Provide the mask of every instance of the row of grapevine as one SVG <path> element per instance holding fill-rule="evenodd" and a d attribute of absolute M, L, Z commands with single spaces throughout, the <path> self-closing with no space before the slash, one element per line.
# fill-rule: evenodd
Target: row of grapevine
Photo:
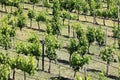
<path fill-rule="evenodd" d="M 9 75 L 11 70 L 13 70 L 13 80 L 15 80 L 15 70 L 18 69 L 19 69 L 25 73 L 27 73 L 31 75 L 33 75 L 35 72 L 35 63 L 34 65 L 35 61 L 34 57 L 30 56 L 29 56 L 27 60 L 25 56 L 18 56 L 14 58 L 9 57 L 5 55 L 2 53 L 0 53 L 0 62 L 1 66 L 0 70 L 1 69 L 3 70 L 0 72 L 1 76 L 0 77 L 1 80 L 9 80 L 7 79 L 11 77 Z M 24 73 L 24 80 L 26 80 L 26 76 Z M 3 68 L 1 67 L 5 67 L 6 68 Z"/>
<path fill-rule="evenodd" d="M 68 18 L 68 36 L 70 36 L 70 12 L 71 12 L 76 9 L 78 12 L 78 20 L 81 8 L 85 10 L 82 10 L 86 13 L 83 14 L 87 14 L 86 12 L 89 12 L 85 9 L 89 7 L 90 8 L 90 12 L 91 16 L 92 14 L 94 15 L 93 10 L 100 7 L 101 3 L 99 1 L 98 3 L 93 0 L 87 1 L 83 0 L 83 2 L 82 2 L 79 0 L 70 0 L 62 1 L 54 0 L 53 5 L 53 15 L 52 20 L 48 20 L 46 17 L 48 14 L 44 12 L 40 12 L 36 17 L 36 14 L 34 10 L 34 5 L 40 1 L 38 0 L 30 0 L 30 4 L 31 2 L 33 5 L 33 10 L 29 10 L 27 15 L 30 20 L 30 27 L 32 27 L 32 19 L 33 21 L 34 17 L 38 24 L 38 28 L 40 29 L 40 25 L 39 22 L 42 21 L 47 23 L 47 27 L 46 32 L 47 32 L 45 38 L 45 52 L 49 61 L 49 71 L 47 72 L 50 72 L 51 66 L 51 62 L 52 60 L 56 62 L 57 62 L 57 57 L 56 50 L 61 47 L 58 39 L 58 35 L 62 34 L 61 33 L 61 27 L 60 10 L 66 11 L 62 14 L 63 20 L 63 24 L 65 18 Z M 100 48 L 101 47 L 105 45 L 105 34 L 100 26 L 100 28 L 98 28 L 88 27 L 86 34 L 80 25 L 79 24 L 77 25 L 73 25 L 73 26 L 75 29 L 76 33 L 74 37 L 78 37 L 70 39 L 70 44 L 66 47 L 68 47 L 68 52 L 70 53 L 70 57 L 69 59 L 70 65 L 73 69 L 75 72 L 74 77 L 76 74 L 76 72 L 83 68 L 84 65 L 89 63 L 90 57 L 86 56 L 86 53 L 90 53 L 90 51 L 89 49 L 92 44 L 92 43 L 97 42 Z M 9 72 L 9 67 L 14 70 L 13 71 L 13 72 L 15 76 L 15 69 L 19 69 L 23 71 L 24 72 L 28 72 L 26 73 L 30 74 L 34 73 L 35 69 L 34 59 L 31 56 L 33 56 L 36 58 L 37 62 L 37 67 L 38 69 L 39 59 L 42 53 L 41 51 L 41 47 L 39 37 L 35 34 L 27 40 L 27 43 L 18 43 L 16 47 L 16 51 L 18 54 L 18 55 L 15 59 L 11 58 L 10 59 L 7 55 L 5 56 L 1 53 L 0 54 L 0 61 L 2 65 L 0 65 L 0 67 L 1 67 L 5 66 L 5 70 L 3 70 L 4 73 L 0 73 L 2 76 L 1 79 L 5 79 L 9 78 L 7 77 Z M 11 38 L 13 37 L 14 39 L 16 31 L 16 26 L 20 28 L 21 32 L 22 30 L 22 28 L 26 26 L 26 17 L 24 16 L 24 12 L 20 6 L 14 13 L 13 11 L 13 15 L 9 14 L 8 15 L 3 21 L 3 22 L 0 28 L 0 43 L 2 47 L 6 50 L 7 50 L 12 47 L 12 42 Z M 106 45 L 105 49 L 101 51 L 100 55 L 103 60 L 107 62 L 107 66 L 106 75 L 108 75 L 108 69 L 111 61 L 113 61 L 114 51 L 114 47 L 111 47 Z M 114 15 L 117 15 L 116 6 L 115 6 L 113 10 L 113 12 L 107 12 L 105 11 L 104 15 L 105 19 L 107 16 L 108 18 L 115 13 Z M 117 30 L 116 27 L 113 31 L 114 33 L 114 37 L 118 38 L 118 45 L 120 45 L 119 34 L 118 28 Z M 111 11 L 110 5 L 112 5 L 111 2 L 110 4 L 106 4 L 108 5 L 108 9 Z M 101 14 L 98 10 L 99 15 L 98 14 L 94 16 L 99 16 L 101 15 Z M 96 4 L 96 6 L 92 5 L 95 4 Z M 117 19 L 117 16 L 113 16 L 116 17 Z M 87 6 L 84 5 L 88 4 L 87 5 Z M 82 7 L 86 6 L 85 7 L 85 8 Z M 7 58 L 2 58 L 5 57 L 6 57 Z M 25 59 L 28 58 L 28 60 Z M 4 76 L 3 76 L 4 74 L 6 75 Z M 6 4 L 5 2 L 4 5 Z M 104 10 L 102 13 L 103 14 Z M 23 56 L 20 55 L 22 54 Z M 29 56 L 31 57 L 26 57 Z M 2 60 L 5 59 L 7 60 Z M 68 10 L 68 14 L 67 12 Z M 109 13 L 109 17 L 108 15 Z M 14 80 L 14 76 L 13 77 Z"/>

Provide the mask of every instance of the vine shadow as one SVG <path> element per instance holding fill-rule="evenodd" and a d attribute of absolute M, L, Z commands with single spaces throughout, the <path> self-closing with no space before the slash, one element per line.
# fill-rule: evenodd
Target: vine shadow
<path fill-rule="evenodd" d="M 69 65 L 69 61 L 60 59 L 58 59 L 56 60 L 60 63 L 63 63 L 65 65 Z"/>
<path fill-rule="evenodd" d="M 72 80 L 72 79 L 61 76 L 59 77 L 51 77 L 50 80 Z"/>

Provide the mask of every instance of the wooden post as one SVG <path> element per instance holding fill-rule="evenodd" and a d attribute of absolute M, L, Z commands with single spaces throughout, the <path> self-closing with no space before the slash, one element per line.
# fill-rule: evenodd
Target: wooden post
<path fill-rule="evenodd" d="M 57 60 L 58 65 L 59 69 L 59 73 L 58 76 L 60 80 L 60 62 L 59 64 Z"/>
<path fill-rule="evenodd" d="M 73 38 L 75 38 L 75 34 L 74 27 L 73 28 Z"/>
<path fill-rule="evenodd" d="M 108 77 L 109 69 L 109 62 L 107 60 L 107 66 L 106 64 L 107 68 L 106 70 L 106 74 Z"/>
<path fill-rule="evenodd" d="M 119 19 L 120 15 L 119 11 L 120 11 L 119 7 L 120 7 L 118 4 L 118 31 L 120 28 Z M 117 37 L 115 40 L 115 49 L 116 47 L 116 43 Z M 118 32 L 118 34 L 119 34 L 119 33 Z"/>
<path fill-rule="evenodd" d="M 44 0 L 42 0 L 42 10 L 44 7 Z"/>
<path fill-rule="evenodd" d="M 9 57 L 8 52 L 8 42 L 7 45 L 5 47 L 7 59 L 8 62 L 8 55 Z M 10 79 L 10 72 L 8 75 L 8 80 Z"/>
<path fill-rule="evenodd" d="M 93 23 L 95 27 L 96 22 L 95 17 L 96 17 L 95 13 L 95 9 L 94 11 L 93 14 L 94 12 L 93 19 Z"/>
<path fill-rule="evenodd" d="M 69 13 L 68 20 L 68 37 L 70 37 L 70 11 L 68 9 L 68 15 Z"/>
<path fill-rule="evenodd" d="M 26 74 L 24 70 L 24 80 L 26 80 Z"/>
<path fill-rule="evenodd" d="M 118 5 L 118 30 L 119 28 L 119 16 L 120 18 L 119 10 L 120 10 Z"/>
<path fill-rule="evenodd" d="M 84 80 L 87 80 L 87 70 L 85 66 L 84 69 Z"/>
<path fill-rule="evenodd" d="M 94 17 L 93 21 L 94 26 L 95 24 L 95 9 L 94 11 L 94 16 L 93 19 Z"/>
<path fill-rule="evenodd" d="M 15 69 L 13 69 L 13 80 L 15 80 Z"/>
<path fill-rule="evenodd" d="M 44 38 L 42 36 L 42 69 L 44 72 Z"/>
<path fill-rule="evenodd" d="M 107 38 L 108 34 L 107 36 L 108 30 L 106 27 L 106 33 L 105 42 L 105 46 L 107 46 Z"/>
<path fill-rule="evenodd" d="M 119 28 L 119 17 L 118 19 L 118 30 Z"/>
<path fill-rule="evenodd" d="M 8 56 L 8 42 L 7 45 L 5 47 L 6 53 L 7 58 Z"/>
<path fill-rule="evenodd" d="M 23 5 L 23 10 L 24 8 L 24 2 L 25 4 L 24 0 L 22 3 Z"/>

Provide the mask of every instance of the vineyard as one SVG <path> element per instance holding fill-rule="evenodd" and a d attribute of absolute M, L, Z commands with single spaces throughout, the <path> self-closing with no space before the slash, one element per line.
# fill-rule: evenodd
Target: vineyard
<path fill-rule="evenodd" d="M 120 0 L 0 0 L 0 80 L 120 80 L 120 20 Z"/>

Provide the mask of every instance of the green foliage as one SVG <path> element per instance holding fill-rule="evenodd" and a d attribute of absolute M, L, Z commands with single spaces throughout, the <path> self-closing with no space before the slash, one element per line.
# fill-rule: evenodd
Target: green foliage
<path fill-rule="evenodd" d="M 31 37 L 28 38 L 28 42 L 32 43 L 27 46 L 27 47 L 30 54 L 36 57 L 37 60 L 41 55 L 42 54 L 41 50 L 42 52 L 40 42 L 39 38 L 37 34 L 33 33 Z"/>
<path fill-rule="evenodd" d="M 60 4 L 60 9 L 63 10 L 63 9 L 65 5 L 64 6 L 65 2 L 64 0 L 59 0 Z"/>
<path fill-rule="evenodd" d="M 30 27 L 32 27 L 32 19 L 35 18 L 36 14 L 35 14 L 34 10 L 29 10 L 27 15 L 30 20 Z"/>
<path fill-rule="evenodd" d="M 32 35 L 30 35 L 30 37 L 26 40 L 31 43 L 35 43 L 39 44 L 40 42 L 38 35 L 36 33 L 32 33 Z"/>
<path fill-rule="evenodd" d="M 118 7 L 117 6 L 115 7 L 111 7 L 109 11 L 110 16 L 107 17 L 112 18 L 118 18 Z"/>
<path fill-rule="evenodd" d="M 103 72 L 102 71 L 99 75 L 99 80 L 107 80 L 106 76 L 105 78 L 105 73 Z"/>
<path fill-rule="evenodd" d="M 8 26 L 8 25 L 4 23 L 0 29 L 1 30 L 1 34 L 5 36 L 8 35 L 9 35 L 10 30 L 10 26 Z"/>
<path fill-rule="evenodd" d="M 75 70 L 73 71 L 78 71 L 80 67 L 80 62 L 81 64 L 80 60 L 81 62 L 81 56 L 77 53 L 76 52 L 72 54 L 72 59 L 71 57 L 70 63 L 71 67 Z M 81 65 L 81 67 L 82 67 L 82 66 Z"/>
<path fill-rule="evenodd" d="M 16 33 L 16 29 L 13 27 L 12 29 L 11 27 L 10 33 L 10 37 L 15 37 Z"/>
<path fill-rule="evenodd" d="M 37 15 L 36 20 L 37 22 L 42 21 L 43 21 L 43 22 L 47 20 L 47 17 L 46 17 L 48 14 L 46 12 L 42 11 Z"/>
<path fill-rule="evenodd" d="M 21 14 L 23 14 L 23 10 L 20 6 L 20 8 L 17 8 L 13 13 L 13 15 L 18 16 Z"/>
<path fill-rule="evenodd" d="M 16 48 L 16 52 L 19 54 L 23 54 L 28 55 L 29 54 L 28 45 L 29 44 L 22 43 L 18 43 Z"/>
<path fill-rule="evenodd" d="M 118 53 L 118 60 L 120 63 L 120 55 Z"/>
<path fill-rule="evenodd" d="M 53 18 L 51 23 L 52 33 L 54 36 L 55 34 L 60 35 L 61 33 L 61 25 L 60 18 L 58 17 L 54 18 Z"/>
<path fill-rule="evenodd" d="M 112 0 L 106 0 L 107 2 L 107 9 L 110 9 L 110 6 L 114 6 L 112 4 L 115 2 Z"/>
<path fill-rule="evenodd" d="M 44 11 L 42 11 L 40 12 L 39 13 L 36 17 L 36 20 L 38 24 L 38 28 L 40 29 L 40 24 L 39 23 L 40 21 L 45 22 L 50 21 L 47 19 L 48 13 Z"/>
<path fill-rule="evenodd" d="M 96 34 L 95 36 L 95 28 L 89 27 L 87 29 L 86 35 L 88 42 L 88 54 L 89 52 L 90 45 L 95 41 Z"/>
<path fill-rule="evenodd" d="M 22 14 L 20 15 L 19 15 L 17 20 L 17 22 L 18 20 L 17 25 L 20 29 L 21 31 L 24 26 L 25 28 L 26 22 L 26 17 Z"/>
<path fill-rule="evenodd" d="M 81 26 L 79 25 L 77 25 L 76 30 L 76 32 L 78 40 L 80 40 L 80 39 L 84 34 L 84 32 Z"/>
<path fill-rule="evenodd" d="M 82 10 L 84 14 L 87 14 L 89 9 L 89 6 L 85 0 L 82 2 Z"/>
<path fill-rule="evenodd" d="M 82 56 L 83 56 L 87 53 L 88 49 L 88 41 L 86 37 L 86 36 L 83 35 L 80 39 L 79 41 L 78 48 L 78 53 Z"/>
<path fill-rule="evenodd" d="M 18 58 L 14 57 L 16 58 L 9 58 L 8 64 L 10 65 L 11 69 L 15 69 L 17 67 L 16 63 L 16 59 Z"/>
<path fill-rule="evenodd" d="M 35 18 L 35 14 L 34 10 L 29 10 L 27 16 L 28 14 L 28 18 L 31 19 Z"/>
<path fill-rule="evenodd" d="M 81 1 L 83 0 L 76 0 L 75 5 L 75 9 L 79 12 L 81 10 L 83 2 Z"/>
<path fill-rule="evenodd" d="M 42 54 L 41 50 L 42 52 L 41 47 L 39 43 L 32 43 L 34 44 L 30 44 L 28 47 L 29 53 L 34 56 L 36 57 L 36 60 L 40 55 L 41 57 L 41 52 Z"/>
<path fill-rule="evenodd" d="M 15 35 L 15 33 L 12 34 L 13 31 L 7 23 L 5 20 L 6 23 L 3 22 L 1 27 L 0 28 L 0 45 L 4 48 L 5 48 L 6 51 L 8 48 L 11 48 L 11 37 Z"/>
<path fill-rule="evenodd" d="M 49 0 L 44 0 L 44 3 L 43 3 L 45 7 L 51 8 L 49 7 L 51 7 L 51 3 L 50 5 Z"/>
<path fill-rule="evenodd" d="M 93 43 L 95 40 L 95 28 L 91 27 L 88 27 L 87 32 L 86 30 L 87 33 L 86 34 L 89 44 Z"/>
<path fill-rule="evenodd" d="M 60 7 L 59 0 L 54 0 L 53 3 L 53 13 L 52 11 L 53 15 L 53 16 L 58 17 L 60 16 Z"/>
<path fill-rule="evenodd" d="M 16 63 L 17 63 L 16 66 L 17 64 L 16 68 L 21 70 L 24 71 L 25 70 L 26 62 L 27 64 L 26 59 L 24 56 L 20 57 L 22 56 L 18 57 L 17 56 Z"/>
<path fill-rule="evenodd" d="M 68 18 L 68 14 L 66 10 L 63 10 L 62 14 L 62 18 L 65 18 L 63 19 Z"/>
<path fill-rule="evenodd" d="M 70 39 L 70 42 L 69 42 L 67 50 L 69 51 L 70 55 L 72 55 L 77 49 L 77 43 L 75 39 L 74 38 Z"/>
<path fill-rule="evenodd" d="M 40 43 L 37 42 L 37 43 L 34 42 L 30 44 L 25 43 L 21 43 L 17 44 L 16 51 L 18 54 L 31 55 L 35 56 L 36 58 L 37 60 L 39 56 L 41 56 L 42 51 L 41 53 L 41 47 Z"/>
<path fill-rule="evenodd" d="M 9 65 L 5 64 L 7 65 L 0 64 L 0 80 L 8 80 L 8 76 L 10 72 L 10 68 Z"/>
<path fill-rule="evenodd" d="M 1 52 L 0 55 L 0 63 L 1 63 L 2 60 L 2 64 L 0 64 L 0 75 L 0 80 L 7 80 L 8 78 L 8 76 L 10 68 L 12 69 L 16 69 L 14 68 L 19 69 L 23 71 L 26 72 L 31 75 L 34 74 L 35 70 L 35 63 L 34 65 L 35 61 L 34 57 L 30 56 L 27 57 L 23 56 L 18 56 L 13 58 L 4 56 Z M 4 64 L 3 62 L 4 60 Z M 3 64 L 5 65 L 2 65 Z"/>
<path fill-rule="evenodd" d="M 24 68 L 26 68 L 25 71 L 26 72 L 31 75 L 35 73 L 35 59 L 33 57 L 29 56 L 27 63 L 27 66 Z"/>
<path fill-rule="evenodd" d="M 16 27 L 15 23 L 16 25 L 16 18 L 10 14 L 10 16 L 8 18 L 8 25 L 11 25 L 12 27 Z M 9 15 L 9 14 L 8 13 L 8 15 Z"/>
<path fill-rule="evenodd" d="M 18 7 L 19 5 L 23 0 L 0 0 L 1 3 L 8 6 L 13 6 Z"/>
<path fill-rule="evenodd" d="M 96 8 L 96 4 L 95 0 L 90 0 L 89 2 L 90 10 L 92 11 Z"/>
<path fill-rule="evenodd" d="M 101 27 L 100 27 L 96 29 L 96 34 L 95 32 L 96 38 L 96 40 L 99 46 L 103 46 L 105 42 L 105 34 L 102 29 Z"/>
<path fill-rule="evenodd" d="M 72 20 L 76 20 L 77 19 L 77 15 L 70 15 L 70 19 Z"/>
<path fill-rule="evenodd" d="M 113 61 L 114 56 L 114 52 L 115 52 L 114 48 L 110 46 L 109 46 L 105 47 L 105 48 L 102 52 L 101 50 L 101 54 L 100 54 L 102 59 L 104 60 L 102 61 L 107 61 L 108 63 L 112 61 Z"/>
<path fill-rule="evenodd" d="M 78 12 L 79 14 L 80 11 L 84 13 L 82 14 L 87 14 L 88 12 L 89 6 L 86 0 L 76 0 L 75 4 L 75 8 Z"/>
<path fill-rule="evenodd" d="M 84 65 L 89 63 L 89 58 L 85 56 L 83 57 L 82 57 L 76 52 L 72 54 L 72 57 L 70 61 L 70 66 L 75 70 L 73 71 L 78 71 L 81 67 L 82 69 Z"/>
<path fill-rule="evenodd" d="M 83 80 L 83 78 L 81 76 L 77 75 L 76 76 L 76 80 Z"/>
<path fill-rule="evenodd" d="M 102 17 L 107 18 L 108 12 L 109 11 L 104 11 L 106 10 L 102 11 Z"/>
<path fill-rule="evenodd" d="M 6 64 L 7 63 L 7 59 L 5 55 L 1 53 L 0 54 L 0 64 Z"/>
<path fill-rule="evenodd" d="M 100 0 L 95 0 L 96 4 L 96 9 L 99 9 L 103 8 L 103 2 Z"/>
<path fill-rule="evenodd" d="M 102 10 L 98 9 L 100 10 L 96 10 L 96 16 L 102 16 Z"/>
<path fill-rule="evenodd" d="M 46 53 L 49 60 L 56 60 L 57 56 L 57 55 L 54 48 L 50 47 L 51 48 L 46 48 Z"/>
<path fill-rule="evenodd" d="M 48 34 L 47 36 L 46 34 L 45 40 L 45 44 L 47 47 L 51 47 L 49 46 L 56 48 L 56 49 L 60 47 L 59 41 L 58 40 L 54 35 L 50 34 Z"/>
<path fill-rule="evenodd" d="M 82 77 L 79 75 L 77 75 L 76 78 L 76 80 L 90 80 L 92 79 L 88 76 L 87 75 L 86 79 Z"/>
<path fill-rule="evenodd" d="M 106 5 L 106 1 L 109 9 L 109 10 L 105 8 L 103 11 L 100 9 L 102 4 L 101 2 L 103 2 L 101 0 L 50 0 L 53 1 L 53 17 L 51 21 L 49 21 L 47 19 L 46 15 L 47 17 L 48 14 L 42 11 L 36 16 L 36 21 L 39 22 L 41 21 L 46 22 L 48 21 L 47 31 L 48 35 L 46 35 L 45 40 L 45 49 L 47 56 L 50 60 L 54 60 L 57 58 L 56 49 L 58 49 L 60 46 L 56 37 L 51 34 L 60 34 L 61 32 L 60 11 L 60 7 L 65 9 L 62 14 L 62 17 L 63 19 L 68 18 L 69 14 L 68 16 L 67 10 L 71 12 L 77 9 L 77 10 L 89 15 L 89 13 L 94 14 L 93 12 L 96 8 L 97 10 L 95 11 L 96 16 L 107 18 L 117 18 L 117 12 L 118 14 L 117 7 L 111 5 L 114 4 L 114 3 L 118 5 L 120 1 L 118 0 L 117 0 L 113 3 L 111 2 L 115 0 L 104 0 Z M 97 28 L 95 31 L 95 28 L 88 28 L 86 32 L 86 36 L 85 38 L 85 34 L 81 26 L 77 25 L 76 28 L 77 39 L 70 39 L 70 42 L 68 46 L 68 50 L 72 57 L 70 60 L 70 64 L 72 68 L 76 71 L 77 71 L 85 65 L 89 61 L 88 57 L 86 57 L 84 56 L 87 51 L 89 47 L 89 44 L 91 44 L 96 40 L 99 46 L 100 46 L 104 45 L 105 39 L 105 35 L 102 29 L 101 28 Z M 15 58 L 11 58 L 9 59 L 5 57 L 6 56 L 1 53 L 0 54 L 0 80 L 6 80 L 8 79 L 9 67 L 8 65 L 2 65 L 4 64 L 8 62 L 8 63 L 12 69 L 16 68 L 26 72 L 30 74 L 34 73 L 35 68 L 34 67 L 34 61 L 32 57 L 23 57 L 23 56 Z M 34 35 L 28 39 L 29 44 L 24 43 L 20 43 L 17 45 L 16 52 L 20 54 L 21 53 L 22 54 L 29 55 L 29 54 L 34 56 L 37 57 L 41 56 L 41 47 L 39 37 L 35 35 Z M 11 40 L 10 38 L 15 36 L 15 31 L 16 29 L 10 26 L 15 22 L 8 20 L 7 22 L 6 20 L 2 26 L 1 24 L 0 31 L 0 45 L 6 48 L 11 47 Z M 17 28 L 18 26 L 21 30 L 26 24 L 26 19 L 24 15 L 23 14 L 23 10 L 22 8 L 18 8 L 13 14 L 14 14 L 16 18 L 16 15 L 18 20 L 17 23 Z M 106 47 L 101 53 L 101 57 L 104 61 L 108 61 L 109 62 L 113 61 L 114 51 L 115 50 L 111 47 Z M 0 3 L 10 6 L 19 6 L 19 3 L 24 0 L 0 0 Z M 116 38 L 118 38 L 118 45 L 120 49 L 119 29 L 118 31 L 117 27 L 114 27 L 113 32 L 113 36 Z M 29 10 L 28 15 L 30 19 L 34 18 L 35 16 L 34 12 L 33 10 Z M 49 2 L 49 0 L 44 0 L 44 6 L 47 7 L 51 7 L 51 5 Z M 100 73 L 99 78 L 99 80 L 106 80 L 104 73 Z M 35 4 L 39 2 L 41 0 L 28 0 L 31 2 L 29 3 Z M 71 19 L 76 19 L 76 16 L 70 15 Z M 8 15 L 7 19 L 9 19 L 11 16 Z M 119 69 L 119 73 L 120 75 L 120 71 Z M 90 10 L 90 12 L 87 11 Z M 82 80 L 81 77 L 80 80 Z M 119 60 L 120 62 L 120 57 Z M 120 70 L 120 65 L 119 68 Z"/>
<path fill-rule="evenodd" d="M 118 27 L 114 26 L 113 31 L 112 29 L 113 35 L 114 38 L 118 38 L 119 36 L 119 31 Z"/>
<path fill-rule="evenodd" d="M 75 0 L 63 0 L 65 1 L 61 2 L 60 6 L 61 4 L 61 8 L 68 10 L 71 12 L 75 7 Z"/>
<path fill-rule="evenodd" d="M 52 32 L 53 30 L 52 34 L 55 35 L 55 34 L 60 35 L 61 33 L 61 28 L 60 15 L 60 9 L 59 0 L 54 0 L 53 5 L 53 9 L 52 13 L 53 11 L 53 16 L 51 24 Z"/>
<path fill-rule="evenodd" d="M 53 3 L 53 9 L 52 14 L 53 12 L 53 17 L 51 21 L 50 20 L 50 25 L 48 20 L 47 25 L 47 30 L 46 30 L 48 34 L 52 33 L 53 35 L 57 35 L 55 34 L 60 35 L 61 33 L 61 27 L 60 14 L 60 9 L 59 0 L 54 0 Z"/>
<path fill-rule="evenodd" d="M 56 37 L 51 34 L 47 34 L 49 35 L 46 35 L 45 40 L 45 44 L 46 48 L 45 53 L 46 51 L 47 57 L 51 60 L 55 60 L 57 58 L 56 51 L 55 50 L 60 47 L 60 45 Z"/>
<path fill-rule="evenodd" d="M 90 13 L 91 17 L 92 16 L 96 13 L 94 13 L 95 9 L 97 9 L 97 2 L 96 4 L 95 0 L 89 0 Z"/>
<path fill-rule="evenodd" d="M 41 0 L 29 0 L 30 3 L 35 4 L 39 2 Z"/>
<path fill-rule="evenodd" d="M 28 73 L 28 74 L 32 75 L 30 74 L 34 74 L 35 68 L 34 63 L 35 61 L 33 57 L 29 56 L 27 60 L 26 57 L 22 56 L 18 56 L 20 57 L 17 57 L 16 62 L 16 68 Z"/>
<path fill-rule="evenodd" d="M 53 30 L 51 26 L 51 24 L 48 20 L 46 23 L 47 29 L 46 30 L 47 34 L 52 34 Z"/>
<path fill-rule="evenodd" d="M 0 3 L 5 4 L 6 0 L 0 0 Z"/>

